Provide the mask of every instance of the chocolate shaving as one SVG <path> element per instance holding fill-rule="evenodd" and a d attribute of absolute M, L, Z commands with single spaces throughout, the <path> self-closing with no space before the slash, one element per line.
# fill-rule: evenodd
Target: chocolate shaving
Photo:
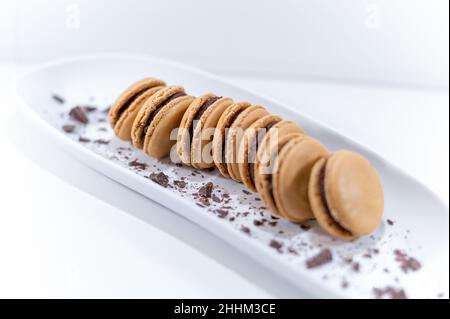
<path fill-rule="evenodd" d="M 65 125 L 63 125 L 62 128 L 66 133 L 72 133 L 75 129 L 76 128 L 75 125 L 67 124 Z"/>
<path fill-rule="evenodd" d="M 147 169 L 148 165 L 148 164 L 141 162 L 140 163 L 137 159 L 133 159 L 135 160 L 129 162 L 128 165 L 130 167 L 135 167 L 135 168 L 143 170 Z"/>
<path fill-rule="evenodd" d="M 111 142 L 110 141 L 102 139 L 98 139 L 94 141 L 94 143 L 103 145 L 107 145 Z"/>
<path fill-rule="evenodd" d="M 420 269 L 421 267 L 421 263 L 416 259 L 412 257 L 410 257 L 405 253 L 399 250 L 395 250 L 394 253 L 396 257 L 395 260 L 399 262 L 400 264 L 400 268 L 401 268 L 403 272 L 407 273 L 410 271 L 416 271 Z"/>
<path fill-rule="evenodd" d="M 228 211 L 222 209 L 218 209 L 214 211 L 217 213 L 218 217 L 223 218 L 227 217 L 228 215 Z"/>
<path fill-rule="evenodd" d="M 184 189 L 186 187 L 187 183 L 185 181 L 181 180 L 176 180 L 172 183 L 174 183 L 174 185 L 181 189 Z"/>
<path fill-rule="evenodd" d="M 55 94 L 53 95 L 52 96 L 53 100 L 57 101 L 56 102 L 60 104 L 64 104 L 65 103 L 65 99 L 62 97 L 56 94 Z"/>
<path fill-rule="evenodd" d="M 384 288 L 374 288 L 373 291 L 374 294 L 377 299 L 383 299 L 381 298 L 387 297 L 391 299 L 407 299 L 406 293 L 405 293 L 403 289 L 397 288 L 395 288 L 391 286 L 388 286 Z"/>
<path fill-rule="evenodd" d="M 212 192 L 214 186 L 212 182 L 208 182 L 208 183 L 201 187 L 198 192 L 198 195 L 204 198 L 211 198 Z"/>
<path fill-rule="evenodd" d="M 152 181 L 166 188 L 167 187 L 169 182 L 168 177 L 167 175 L 162 172 L 158 173 L 151 173 L 149 177 Z"/>
<path fill-rule="evenodd" d="M 275 240 L 271 240 L 269 244 L 269 246 L 275 249 L 279 252 L 281 252 L 281 247 L 282 249 L 283 245 L 281 242 Z"/>
<path fill-rule="evenodd" d="M 89 121 L 88 117 L 87 117 L 86 113 L 82 107 L 76 106 L 69 111 L 69 116 L 74 120 L 79 122 L 83 124 L 87 124 Z"/>
<path fill-rule="evenodd" d="M 306 261 L 306 265 L 308 269 L 313 269 L 328 263 L 332 261 L 333 259 L 332 253 L 331 253 L 330 249 L 323 249 L 322 251 L 315 256 L 311 258 Z"/>
<path fill-rule="evenodd" d="M 80 136 L 78 139 L 79 142 L 84 143 L 88 143 L 92 141 L 88 138 L 87 138 Z"/>

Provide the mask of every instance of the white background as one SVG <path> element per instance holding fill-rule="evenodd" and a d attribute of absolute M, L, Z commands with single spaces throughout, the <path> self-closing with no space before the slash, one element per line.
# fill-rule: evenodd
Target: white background
<path fill-rule="evenodd" d="M 140 52 L 174 59 L 208 69 L 246 87 L 262 92 L 328 124 L 377 151 L 423 182 L 448 203 L 449 183 L 448 11 L 448 1 L 403 0 L 233 1 L 180 0 L 164 1 L 98 1 L 2 0 L 0 4 L 0 96 L 2 100 L 0 116 L 0 187 L 2 202 L 0 210 L 0 297 L 294 297 L 302 296 L 286 283 L 280 283 L 250 261 L 202 230 L 165 209 L 91 171 L 55 148 L 24 121 L 16 109 L 16 101 L 9 88 L 13 77 L 42 61 L 62 56 L 102 51 Z M 123 199 L 114 199 L 108 194 L 123 192 Z"/>

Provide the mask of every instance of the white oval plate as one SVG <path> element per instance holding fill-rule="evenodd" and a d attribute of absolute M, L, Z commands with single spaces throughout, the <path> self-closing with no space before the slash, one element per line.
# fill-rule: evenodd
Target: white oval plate
<path fill-rule="evenodd" d="M 16 83 L 16 91 L 26 114 L 41 128 L 54 138 L 62 147 L 90 167 L 180 214 L 221 238 L 257 261 L 277 276 L 282 276 L 298 287 L 304 294 L 314 297 L 362 298 L 407 296 L 411 298 L 425 298 L 448 297 L 448 254 L 449 230 L 448 207 L 424 186 L 372 151 L 318 122 L 299 113 L 280 103 L 245 90 L 205 72 L 180 64 L 157 58 L 131 55 L 103 54 L 63 60 L 43 65 L 20 77 Z M 271 112 L 300 123 L 307 133 L 323 142 L 330 150 L 347 149 L 362 153 L 374 164 L 383 181 L 386 205 L 383 223 L 373 235 L 350 242 L 335 240 L 326 235 L 313 221 L 309 230 L 282 220 L 275 219 L 264 209 L 256 194 L 246 194 L 242 185 L 220 177 L 217 171 L 198 172 L 163 161 L 147 158 L 139 151 L 131 149 L 130 144 L 116 140 L 104 119 L 106 115 L 100 111 L 110 105 L 122 90 L 134 81 L 146 76 L 152 76 L 164 79 L 167 83 L 183 85 L 190 94 L 196 95 L 210 91 L 217 94 L 264 105 Z M 67 134 L 61 128 L 63 124 L 72 123 L 67 114 L 71 107 L 80 104 L 95 104 L 100 109 L 89 114 L 90 124 L 86 126 L 78 125 L 75 133 Z M 195 194 L 199 187 L 209 181 L 215 183 L 214 194 L 221 198 L 225 192 L 229 194 L 228 204 L 209 201 L 211 206 L 199 207 Z M 184 190 L 176 186 L 164 188 L 145 177 L 151 173 L 160 171 L 168 175 L 170 182 L 184 178 L 189 184 Z M 331 249 L 333 261 L 313 269 L 306 268 L 306 261 L 325 248 Z M 127 165 L 133 158 L 145 163 L 149 166 L 143 171 Z M 62 96 L 66 101 L 62 106 L 52 98 L 53 93 Z M 88 137 L 92 142 L 80 143 L 79 136 Z M 95 143 L 96 139 L 107 140 L 108 144 Z M 227 215 L 218 209 L 227 205 Z"/>

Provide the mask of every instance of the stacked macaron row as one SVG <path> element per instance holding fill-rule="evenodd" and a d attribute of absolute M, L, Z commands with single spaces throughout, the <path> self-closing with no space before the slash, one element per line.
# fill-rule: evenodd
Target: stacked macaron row
<path fill-rule="evenodd" d="M 266 207 L 279 216 L 298 223 L 314 219 L 331 235 L 345 239 L 350 239 L 369 234 L 377 228 L 381 220 L 384 207 L 384 196 L 380 179 L 371 164 L 361 155 L 347 151 L 330 152 L 318 141 L 308 136 L 298 124 L 269 113 L 263 106 L 244 102 L 235 102 L 230 98 L 209 93 L 196 97 L 188 95 L 181 86 L 167 86 L 165 82 L 154 78 L 146 78 L 131 85 L 119 97 L 109 111 L 109 120 L 118 138 L 132 142 L 133 146 L 142 150 L 146 155 L 156 158 L 161 158 L 169 155 L 174 156 L 185 165 L 201 169 L 217 167 L 222 175 L 243 183 L 249 190 L 258 192 Z"/>

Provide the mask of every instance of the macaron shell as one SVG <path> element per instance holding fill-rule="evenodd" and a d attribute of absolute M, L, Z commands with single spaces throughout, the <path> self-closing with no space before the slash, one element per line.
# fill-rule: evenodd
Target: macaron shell
<path fill-rule="evenodd" d="M 280 135 L 278 139 L 276 144 L 272 144 L 270 148 L 266 149 L 268 150 L 261 155 L 259 150 L 257 160 L 255 164 L 255 182 L 256 188 L 263 202 L 268 209 L 273 213 L 282 217 L 284 217 L 279 211 L 273 198 L 272 194 L 272 190 L 270 186 L 270 181 L 272 177 L 271 173 L 277 170 L 277 159 L 279 150 L 286 144 L 294 138 L 295 138 L 302 134 L 296 133 L 292 133 L 290 134 Z M 260 168 L 263 166 L 267 169 L 269 174 L 265 174 L 267 173 Z"/>
<path fill-rule="evenodd" d="M 277 160 L 279 167 L 278 171 L 274 173 L 272 177 L 273 185 L 273 195 L 277 206 L 282 215 L 294 222 L 302 222 L 314 217 L 309 202 L 308 193 L 309 181 L 312 169 L 314 165 L 319 159 L 327 156 L 328 152 L 322 144 L 311 138 L 299 137 L 291 141 L 283 147 Z"/>
<path fill-rule="evenodd" d="M 149 89 L 135 100 L 123 113 L 119 118 L 114 127 L 114 131 L 117 137 L 122 140 L 127 141 L 131 140 L 131 132 L 134 121 L 140 109 L 147 99 L 149 98 L 164 86 L 156 86 L 158 87 L 153 87 Z"/>
<path fill-rule="evenodd" d="M 157 109 L 161 103 L 163 103 L 171 96 L 175 94 L 184 92 L 183 88 L 179 86 L 173 86 L 171 87 L 167 87 L 162 89 L 157 92 L 151 97 L 147 99 L 140 109 L 133 123 L 131 131 L 131 137 L 132 143 L 135 148 L 142 149 L 144 144 L 145 136 L 143 132 L 145 127 L 147 124 L 147 119 L 152 115 L 153 111 Z"/>
<path fill-rule="evenodd" d="M 186 165 L 191 165 L 191 161 L 190 152 L 192 141 L 190 141 L 190 129 L 193 124 L 194 118 L 199 110 L 206 101 L 215 95 L 212 93 L 208 93 L 206 94 L 195 98 L 184 114 L 180 124 L 180 129 L 177 136 L 177 152 L 182 162 Z"/>
<path fill-rule="evenodd" d="M 158 86 L 164 86 L 166 85 L 164 81 L 154 78 L 148 78 L 150 77 L 139 80 L 131 85 L 118 97 L 116 101 L 112 106 L 108 114 L 108 119 L 113 129 L 119 119 L 119 112 L 122 106 L 126 103 L 138 93 L 150 88 Z"/>
<path fill-rule="evenodd" d="M 347 230 L 343 229 L 339 224 L 337 224 L 330 214 L 322 199 L 321 190 L 321 172 L 324 167 L 326 163 L 326 159 L 324 158 L 316 162 L 312 169 L 309 184 L 308 194 L 311 208 L 313 212 L 314 216 L 319 224 L 326 232 L 335 237 L 346 240 L 350 240 L 355 238 L 355 236 Z"/>
<path fill-rule="evenodd" d="M 256 191 L 256 187 L 254 183 L 251 178 L 249 168 L 249 155 L 253 154 L 253 162 L 256 158 L 256 151 L 258 134 L 268 134 L 268 132 L 260 132 L 260 130 L 266 128 L 269 124 L 274 122 L 278 122 L 282 120 L 279 116 L 270 114 L 263 117 L 259 119 L 249 126 L 244 135 L 240 144 L 238 154 L 238 164 L 240 176 L 244 184 L 248 189 L 252 191 Z"/>
<path fill-rule="evenodd" d="M 225 155 L 227 162 L 227 168 L 231 178 L 237 181 L 242 181 L 239 170 L 238 163 L 237 153 L 243 136 L 243 132 L 252 124 L 259 119 L 269 114 L 267 110 L 263 107 L 259 105 L 255 105 L 250 107 L 245 110 L 238 116 L 236 120 L 232 125 L 228 133 L 228 137 L 226 147 L 226 151 Z"/>
<path fill-rule="evenodd" d="M 214 167 L 214 162 L 212 154 L 212 142 L 215 130 L 207 130 L 215 128 L 222 114 L 233 101 L 231 98 L 221 98 L 210 106 L 200 118 L 198 124 L 194 130 L 191 151 L 192 164 L 194 168 L 203 169 Z"/>
<path fill-rule="evenodd" d="M 185 112 L 194 99 L 192 96 L 184 96 L 175 99 L 164 106 L 162 110 L 155 117 L 149 127 L 146 134 L 143 149 L 145 154 L 158 159 L 166 156 L 170 153 L 171 149 L 176 142 L 176 135 L 173 135 L 174 130 L 179 128 L 182 118 Z"/>
<path fill-rule="evenodd" d="M 239 102 L 232 104 L 225 109 L 218 121 L 214 135 L 212 143 L 212 150 L 214 163 L 219 170 L 222 175 L 229 178 L 229 175 L 226 163 L 223 163 L 223 158 L 222 154 L 226 150 L 222 150 L 225 137 L 226 130 L 229 126 L 234 117 L 241 112 L 251 106 L 251 104 L 247 102 Z"/>
<path fill-rule="evenodd" d="M 380 223 L 382 218 L 384 207 L 384 196 L 381 181 L 376 171 L 369 161 L 360 155 L 349 151 L 340 151 L 333 154 L 327 162 L 325 176 L 325 191 L 330 212 L 333 218 L 346 229 L 356 236 L 368 235 L 376 229 Z"/>

